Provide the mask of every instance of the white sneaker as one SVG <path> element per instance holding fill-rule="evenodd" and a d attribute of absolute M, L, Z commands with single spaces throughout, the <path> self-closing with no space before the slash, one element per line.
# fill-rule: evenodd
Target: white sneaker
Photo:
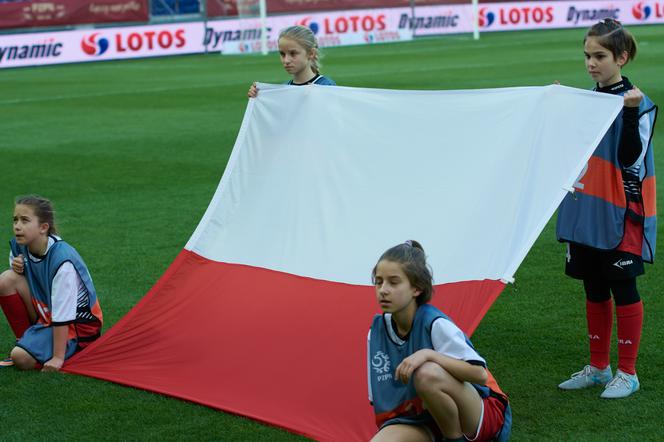
<path fill-rule="evenodd" d="M 612 371 L 609 365 L 605 369 L 601 370 L 590 365 L 586 365 L 582 370 L 571 375 L 571 378 L 561 383 L 558 387 L 564 390 L 571 390 L 582 389 L 599 385 L 604 385 L 612 380 Z"/>
<path fill-rule="evenodd" d="M 631 375 L 620 370 L 617 370 L 615 377 L 607 384 L 604 391 L 600 396 L 602 398 L 606 398 L 611 399 L 628 397 L 633 393 L 639 390 L 640 386 L 637 374 Z"/>

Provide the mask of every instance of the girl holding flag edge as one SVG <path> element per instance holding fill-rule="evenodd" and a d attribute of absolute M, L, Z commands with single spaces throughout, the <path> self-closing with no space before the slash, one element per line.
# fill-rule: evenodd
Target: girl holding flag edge
<path fill-rule="evenodd" d="M 636 372 L 636 363 L 643 324 L 643 305 L 636 284 L 636 277 L 644 273 L 643 262 L 653 262 L 655 254 L 656 230 L 655 186 L 652 140 L 657 111 L 655 104 L 625 77 L 621 75 L 621 69 L 636 56 L 636 40 L 618 21 L 607 18 L 592 26 L 584 37 L 584 51 L 587 71 L 596 84 L 595 91 L 623 96 L 625 106 L 596 149 L 575 186 L 575 193 L 567 195 L 559 207 L 557 226 L 557 239 L 567 243 L 566 275 L 583 281 L 586 300 L 586 313 L 590 350 L 590 363 L 558 386 L 563 390 L 572 390 L 604 385 L 601 398 L 625 398 L 640 389 L 640 384 Z M 612 294 L 616 308 L 618 343 L 618 357 L 617 372 L 613 375 L 609 359 L 613 319 Z"/>
<path fill-rule="evenodd" d="M 287 73 L 293 78 L 285 84 L 297 86 L 301 86 L 310 84 L 325 85 L 336 85 L 336 83 L 331 79 L 322 75 L 320 71 L 320 60 L 321 56 L 316 37 L 310 28 L 299 25 L 284 28 L 279 35 L 278 41 L 280 58 L 282 64 Z M 255 81 L 251 86 L 248 92 L 248 98 L 256 98 L 258 94 L 258 90 Z"/>

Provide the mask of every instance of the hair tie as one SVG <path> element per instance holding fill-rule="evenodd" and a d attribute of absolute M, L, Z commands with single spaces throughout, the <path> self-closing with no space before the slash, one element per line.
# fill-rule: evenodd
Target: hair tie
<path fill-rule="evenodd" d="M 412 247 L 413 245 L 412 241 L 411 240 L 407 240 L 403 243 L 406 245 Z"/>

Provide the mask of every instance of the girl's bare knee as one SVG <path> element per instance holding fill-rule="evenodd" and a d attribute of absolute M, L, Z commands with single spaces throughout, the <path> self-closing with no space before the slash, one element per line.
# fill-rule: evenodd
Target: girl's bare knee
<path fill-rule="evenodd" d="M 0 273 L 0 296 L 9 296 L 17 293 L 20 295 L 29 311 L 31 310 L 30 291 L 27 280 L 24 275 L 18 274 L 11 270 L 7 270 L 7 271 Z M 31 320 L 34 321 L 34 311 L 30 312 Z"/>
<path fill-rule="evenodd" d="M 0 274 L 0 296 L 6 296 L 11 295 L 18 292 L 28 292 L 29 290 L 27 285 L 27 281 L 24 276 L 16 273 L 12 270 L 6 270 Z"/>
<path fill-rule="evenodd" d="M 414 374 L 414 384 L 416 391 L 423 392 L 433 390 L 445 390 L 445 386 L 456 380 L 447 371 L 436 363 L 430 362 L 426 362 L 417 369 Z"/>
<path fill-rule="evenodd" d="M 12 359 L 16 368 L 23 370 L 28 370 L 35 369 L 36 361 L 32 356 L 20 347 L 15 347 L 11 352 L 10 356 Z"/>
<path fill-rule="evenodd" d="M 12 289 L 16 286 L 14 279 L 14 272 L 10 269 L 0 273 L 0 296 L 5 296 L 13 294 L 15 291 Z"/>

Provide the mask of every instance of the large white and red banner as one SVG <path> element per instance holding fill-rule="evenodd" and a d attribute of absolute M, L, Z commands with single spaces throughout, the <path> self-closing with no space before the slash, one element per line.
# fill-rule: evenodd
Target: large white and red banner
<path fill-rule="evenodd" d="M 135 22 L 140 21 L 145 22 L 149 21 L 148 0 L 142 0 L 47 0 L 43 1 L 35 0 L 33 1 L 24 1 L 0 2 L 0 28 L 20 28 L 56 26 L 116 22 Z"/>
<path fill-rule="evenodd" d="M 437 287 L 432 301 L 470 335 L 503 287 L 509 281 L 623 105 L 621 97 L 559 86 L 456 91 L 398 91 L 311 85 L 299 88 L 261 84 L 258 98 L 250 100 L 233 151 L 212 201 L 184 250 L 148 294 L 130 312 L 96 342 L 66 363 L 64 370 L 178 397 L 266 422 L 321 441 L 367 441 L 376 430 L 367 394 L 366 337 L 373 316 L 379 311 L 369 274 L 383 250 L 411 238 L 423 242 Z"/>
<path fill-rule="evenodd" d="M 261 50 L 262 23 L 256 18 L 233 19 L 137 27 L 124 27 L 87 30 L 0 35 L 0 68 L 63 63 L 211 52 L 230 54 L 257 52 Z M 310 27 L 316 35 L 321 47 L 404 41 L 419 36 L 466 33 L 473 31 L 474 16 L 470 4 L 445 5 L 392 8 L 351 10 L 271 16 L 267 18 L 267 41 L 269 50 L 276 50 L 279 30 L 297 24 Z M 615 18 L 627 25 L 664 23 L 664 1 L 632 0 L 598 1 L 585 1 L 521 2 L 481 4 L 478 13 L 480 32 L 581 27 L 585 28 L 605 17 Z"/>

